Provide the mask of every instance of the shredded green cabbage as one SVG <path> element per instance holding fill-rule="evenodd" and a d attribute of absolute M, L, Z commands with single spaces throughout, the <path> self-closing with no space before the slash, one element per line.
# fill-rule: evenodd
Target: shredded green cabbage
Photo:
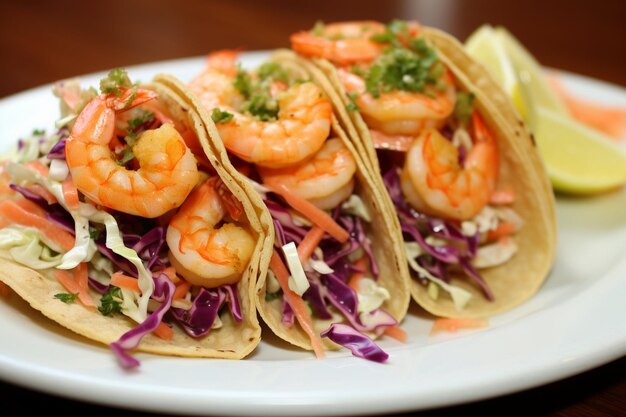
<path fill-rule="evenodd" d="M 89 232 L 89 221 L 104 224 L 106 229 L 106 240 L 105 245 L 115 253 L 131 262 L 138 269 L 138 284 L 141 291 L 141 296 L 132 291 L 123 292 L 124 296 L 123 313 L 137 322 L 143 322 L 147 317 L 147 305 L 154 289 L 154 285 L 151 274 L 145 267 L 135 251 L 125 246 L 115 218 L 107 212 L 99 210 L 93 205 L 81 202 L 78 209 L 70 209 L 65 200 L 60 182 L 51 180 L 22 165 L 9 162 L 7 166 L 7 172 L 14 182 L 23 185 L 35 183 L 42 185 L 56 197 L 58 201 L 70 214 L 74 220 L 76 241 L 74 247 L 62 256 L 63 262 L 56 268 L 63 269 L 72 269 L 82 262 L 89 262 L 97 251 L 95 243 Z"/>
<path fill-rule="evenodd" d="M 47 239 L 36 229 L 19 225 L 11 225 L 0 230 L 0 257 L 13 260 L 28 267 L 33 269 L 42 270 L 57 267 L 62 261 L 62 254 L 54 252 L 50 248 L 50 242 L 46 242 Z"/>
<path fill-rule="evenodd" d="M 405 247 L 408 261 L 411 268 L 437 285 L 450 294 L 456 309 L 459 311 L 463 309 L 466 304 L 468 303 L 472 296 L 469 292 L 461 288 L 449 284 L 434 276 L 427 270 L 421 267 L 414 259 L 422 252 L 422 250 L 417 242 L 405 242 Z"/>

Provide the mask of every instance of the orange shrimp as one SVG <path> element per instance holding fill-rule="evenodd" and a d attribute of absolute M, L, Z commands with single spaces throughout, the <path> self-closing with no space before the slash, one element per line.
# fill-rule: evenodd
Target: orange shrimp
<path fill-rule="evenodd" d="M 320 88 L 311 82 L 298 83 L 286 88 L 274 88 L 270 90 L 277 103 L 278 111 L 276 121 L 261 121 L 249 114 L 238 111 L 246 99 L 234 85 L 236 70 L 236 52 L 220 51 L 210 55 L 208 68 L 188 84 L 190 91 L 196 94 L 209 113 L 218 108 L 233 115 L 230 121 L 217 123 L 217 128 L 226 148 L 231 152 L 245 161 L 272 168 L 278 168 L 294 164 L 309 158 L 318 151 L 330 133 L 332 110 L 332 104 Z"/>
<path fill-rule="evenodd" d="M 140 168 L 134 171 L 118 165 L 108 145 L 114 137 L 116 114 L 147 102 L 155 98 L 156 94 L 148 90 L 139 89 L 134 92 L 128 89 L 122 95 L 104 94 L 96 97 L 87 104 L 78 117 L 66 144 L 66 160 L 76 187 L 91 200 L 100 205 L 123 212 L 149 218 L 157 217 L 181 205 L 198 180 L 198 173 L 195 157 L 185 144 L 184 140 L 171 124 L 163 124 L 160 128 L 143 132 L 132 150 Z"/>
<path fill-rule="evenodd" d="M 350 196 L 354 188 L 354 175 L 356 171 L 356 160 L 338 137 L 327 140 L 313 158 L 305 163 L 280 169 L 272 169 L 262 168 L 258 169 L 264 183 L 272 187 L 276 187 L 282 184 L 294 193 L 309 201 L 321 209 L 330 209 L 335 207 Z"/>
<path fill-rule="evenodd" d="M 472 114 L 473 134 L 473 145 L 466 157 L 463 164 L 459 163 L 458 149 L 451 142 L 434 129 L 427 129 L 417 138 L 407 153 L 404 167 L 401 174 L 401 188 L 408 202 L 416 209 L 425 213 L 454 219 L 463 220 L 472 218 L 487 204 L 496 184 L 499 167 L 499 156 L 497 142 L 485 125 L 478 113 L 475 110 Z"/>
<path fill-rule="evenodd" d="M 370 62 L 382 53 L 384 45 L 369 39 L 374 35 L 379 35 L 385 33 L 385 26 L 379 22 L 371 21 L 360 21 L 358 22 L 343 22 L 326 24 L 318 30 L 299 32 L 292 35 L 290 39 L 293 50 L 306 57 L 321 57 L 341 66 L 364 62 Z"/>
<path fill-rule="evenodd" d="M 192 192 L 170 221 L 166 235 L 166 240 L 170 250 L 170 260 L 176 271 L 192 284 L 209 287 L 235 283 L 241 278 L 241 274 L 250 261 L 255 245 L 255 238 L 245 227 L 225 220 L 227 209 L 223 201 L 223 190 L 218 190 L 220 181 L 217 177 L 211 177 Z"/>
<path fill-rule="evenodd" d="M 383 135 L 390 136 L 416 135 L 426 128 L 441 128 L 453 111 L 456 100 L 456 94 L 452 74 L 447 70 L 441 77 L 441 85 L 446 86 L 443 90 L 432 87 L 423 93 L 398 90 L 390 92 L 383 92 L 377 99 L 365 91 L 365 81 L 357 75 L 343 69 L 339 69 L 338 74 L 344 86 L 349 93 L 357 92 L 356 103 L 364 120 L 370 129 L 381 132 Z"/>

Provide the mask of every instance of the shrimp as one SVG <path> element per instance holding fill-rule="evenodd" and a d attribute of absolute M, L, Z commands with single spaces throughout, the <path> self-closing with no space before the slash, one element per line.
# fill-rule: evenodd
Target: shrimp
<path fill-rule="evenodd" d="M 347 65 L 357 64 L 362 69 L 383 54 L 385 43 L 373 41 L 371 36 L 393 34 L 402 45 L 409 45 L 412 39 L 416 39 L 421 29 L 417 22 L 403 22 L 402 30 L 386 29 L 382 23 L 366 21 L 364 22 L 345 22 L 326 25 L 318 31 L 296 33 L 291 37 L 292 49 L 305 56 L 326 58 L 338 66 L 338 75 L 347 92 L 355 94 L 356 103 L 365 122 L 370 129 L 378 133 L 378 138 L 386 137 L 385 143 L 395 143 L 393 136 L 417 135 L 424 129 L 432 127 L 440 128 L 453 111 L 456 98 L 452 74 L 448 71 L 444 72 L 437 87 L 429 85 L 423 93 L 399 90 L 381 93 L 378 98 L 366 92 L 365 79 L 345 69 Z M 409 78 L 413 74 L 402 74 Z"/>
<path fill-rule="evenodd" d="M 311 160 L 301 164 L 280 169 L 259 168 L 259 172 L 265 184 L 272 186 L 283 185 L 296 194 L 308 200 L 321 209 L 332 209 L 350 196 L 354 188 L 354 175 L 356 171 L 356 160 L 338 137 L 327 140 L 323 146 Z"/>
<path fill-rule="evenodd" d="M 472 121 L 474 133 L 473 144 L 463 163 L 459 163 L 458 149 L 435 129 L 427 129 L 417 138 L 407 153 L 404 167 L 400 177 L 401 188 L 407 200 L 416 209 L 425 213 L 458 220 L 466 220 L 474 217 L 487 203 L 495 187 L 499 166 L 499 154 L 496 140 L 487 128 L 478 113 L 474 111 L 472 115 Z"/>
<path fill-rule="evenodd" d="M 115 135 L 116 114 L 142 104 L 157 97 L 154 92 L 140 89 L 135 91 L 128 90 L 118 97 L 112 94 L 104 94 L 96 97 L 87 104 L 78 117 L 66 142 L 66 160 L 76 187 L 89 199 L 97 204 L 126 213 L 149 218 L 157 217 L 181 205 L 198 181 L 198 172 L 195 158 L 180 135 L 171 124 L 164 124 L 157 129 L 147 131 L 142 134 L 132 149 L 139 166 L 138 171 L 131 170 L 119 165 L 109 146 Z"/>
<path fill-rule="evenodd" d="M 338 75 L 348 93 L 357 93 L 356 103 L 364 120 L 370 129 L 381 132 L 388 136 L 417 135 L 423 130 L 429 128 L 441 128 L 453 111 L 456 100 L 456 95 L 452 74 L 448 70 L 441 76 L 441 85 L 446 86 L 443 90 L 432 88 L 422 93 L 398 90 L 390 92 L 384 92 L 377 98 L 366 92 L 363 78 L 344 69 L 338 69 Z"/>
<path fill-rule="evenodd" d="M 200 186 L 194 190 L 172 218 L 169 223 L 166 235 L 166 241 L 169 247 L 170 261 L 178 273 L 191 283 L 205 287 L 213 287 L 237 282 L 250 261 L 255 245 L 255 238 L 246 228 L 224 220 L 228 209 L 220 196 L 219 177 L 211 177 Z"/>
<path fill-rule="evenodd" d="M 373 35 L 379 35 L 385 33 L 385 26 L 379 22 L 371 21 L 362 21 L 360 22 L 346 22 L 327 24 L 318 30 L 306 32 L 299 32 L 292 35 L 290 39 L 293 50 L 306 57 L 321 57 L 341 66 L 372 61 L 382 53 L 384 44 L 370 40 Z"/>
<path fill-rule="evenodd" d="M 217 108 L 234 115 L 231 121 L 217 123 L 217 128 L 225 146 L 231 152 L 247 162 L 271 168 L 278 168 L 296 164 L 311 157 L 319 150 L 330 133 L 332 110 L 332 104 L 320 88 L 311 82 L 298 83 L 286 88 L 274 88 L 270 93 L 275 92 L 278 111 L 276 121 L 262 121 L 247 113 L 238 111 L 246 99 L 234 85 L 235 75 L 225 63 L 230 58 L 226 51 L 220 51 L 218 56 L 209 57 L 209 67 L 188 85 L 191 92 L 195 93 L 209 112 Z M 231 54 L 232 68 L 237 68 Z"/>

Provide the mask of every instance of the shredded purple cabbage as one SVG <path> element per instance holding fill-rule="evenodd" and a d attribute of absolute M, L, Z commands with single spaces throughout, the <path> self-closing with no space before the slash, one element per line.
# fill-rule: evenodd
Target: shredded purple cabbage
<path fill-rule="evenodd" d="M 100 294 L 104 294 L 108 291 L 110 286 L 102 284 L 96 280 L 90 277 L 88 279 L 88 283 L 91 288 Z"/>
<path fill-rule="evenodd" d="M 383 179 L 385 185 L 397 211 L 404 237 L 408 241 L 415 241 L 426 251 L 427 255 L 422 254 L 415 259 L 418 264 L 426 269 L 432 274 L 446 282 L 449 282 L 449 269 L 453 267 L 459 268 L 469 278 L 478 285 L 486 299 L 490 301 L 494 300 L 493 294 L 487 284 L 475 268 L 471 266 L 471 261 L 476 255 L 478 249 L 479 233 L 469 237 L 464 235 L 456 224 L 438 218 L 432 217 L 416 211 L 408 205 L 402 194 L 398 169 L 393 167 L 384 174 Z M 426 241 L 427 236 L 433 236 L 449 242 L 445 245 L 429 245 Z"/>
<path fill-rule="evenodd" d="M 230 306 L 230 311 L 234 319 L 239 322 L 243 321 L 237 290 L 234 285 L 224 285 L 217 288 L 209 289 L 201 287 L 198 293 L 193 300 L 191 308 L 187 310 L 179 308 L 171 308 L 172 314 L 180 324 L 187 334 L 193 337 L 201 337 L 209 333 L 217 317 L 222 306 L 226 303 Z"/>
<path fill-rule="evenodd" d="M 47 156 L 50 160 L 54 159 L 61 160 L 65 160 L 65 143 L 66 145 L 67 136 L 62 136 L 60 140 L 55 144 L 49 152 Z M 63 133 L 60 130 L 59 133 Z"/>
<path fill-rule="evenodd" d="M 327 234 L 322 239 L 319 246 L 322 251 L 324 262 L 334 270 L 331 274 L 326 275 L 310 270 L 306 271 L 309 287 L 304 293 L 302 297 L 312 309 L 314 317 L 325 320 L 333 319 L 333 314 L 329 308 L 333 307 L 344 316 L 349 324 L 343 324 L 355 333 L 368 340 L 370 340 L 359 332 L 375 332 L 381 327 L 397 325 L 397 321 L 390 314 L 379 308 L 367 314 L 360 315 L 358 311 L 358 297 L 355 291 L 347 285 L 349 277 L 356 272 L 360 272 L 349 256 L 361 249 L 369 261 L 371 273 L 376 279 L 379 274 L 379 268 L 373 254 L 371 243 L 367 235 L 361 218 L 343 212 L 339 206 L 333 210 L 332 218 L 349 232 L 349 240 L 342 244 Z M 276 233 L 275 246 L 280 247 L 289 242 L 295 242 L 297 246 L 307 233 L 307 229 L 296 224 L 292 216 L 283 204 L 268 197 L 265 202 L 272 216 Z M 294 312 L 283 298 L 282 323 L 289 327 L 294 325 Z M 312 258 L 317 259 L 317 254 L 313 253 Z"/>
<path fill-rule="evenodd" d="M 386 353 L 367 336 L 357 331 L 348 325 L 341 323 L 334 323 L 319 335 L 322 337 L 327 337 L 332 341 L 351 350 L 353 355 L 359 357 L 372 361 L 380 363 L 384 363 L 390 356 Z"/>
<path fill-rule="evenodd" d="M 175 289 L 174 285 L 165 274 L 161 273 L 154 280 L 155 287 L 153 294 L 153 298 L 163 303 L 141 323 L 121 336 L 119 340 L 110 344 L 110 347 L 117 357 L 122 367 L 127 369 L 134 368 L 141 364 L 138 360 L 126 352 L 136 348 L 139 344 L 144 336 L 155 330 L 162 321 L 165 314 L 170 308 Z"/>
<path fill-rule="evenodd" d="M 367 323 L 363 323 L 359 317 L 358 308 L 358 297 L 355 291 L 342 280 L 333 274 L 325 275 L 321 278 L 326 290 L 326 297 L 337 310 L 339 310 L 355 329 L 359 331 L 373 331 L 380 327 L 387 327 L 396 325 L 397 321 L 388 313 L 381 309 L 377 309 L 371 312 L 367 317 Z"/>
<path fill-rule="evenodd" d="M 9 186 L 12 190 L 19 192 L 21 194 L 27 199 L 33 202 L 39 206 L 45 209 L 49 206 L 47 200 L 32 191 L 27 188 L 18 185 L 14 183 L 10 183 Z"/>
<path fill-rule="evenodd" d="M 200 337 L 206 335 L 210 330 L 218 316 L 219 309 L 225 301 L 226 297 L 225 293 L 216 289 L 211 289 L 201 288 L 193 301 L 191 308 L 187 310 L 176 308 L 171 309 L 172 314 L 176 319 L 188 335 L 195 337 Z"/>

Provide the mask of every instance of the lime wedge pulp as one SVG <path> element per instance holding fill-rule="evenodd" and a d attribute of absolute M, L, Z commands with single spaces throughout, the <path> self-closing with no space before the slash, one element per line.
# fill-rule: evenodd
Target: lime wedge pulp
<path fill-rule="evenodd" d="M 568 117 L 540 107 L 536 112 L 536 123 L 534 135 L 539 151 L 542 156 L 547 167 L 548 174 L 555 189 L 566 192 L 580 194 L 596 193 L 612 189 L 620 186 L 626 182 L 626 153 L 612 142 L 596 131 Z"/>

